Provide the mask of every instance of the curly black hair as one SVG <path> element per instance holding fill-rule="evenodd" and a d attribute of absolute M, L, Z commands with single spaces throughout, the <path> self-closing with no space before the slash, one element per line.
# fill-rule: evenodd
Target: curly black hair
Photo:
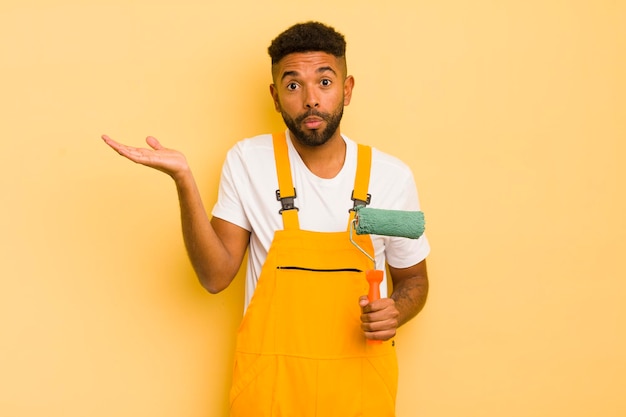
<path fill-rule="evenodd" d="M 345 57 L 346 43 L 344 36 L 338 32 L 333 27 L 314 21 L 295 24 L 277 36 L 271 43 L 268 50 L 273 65 L 280 61 L 285 56 L 292 53 L 307 52 L 324 52 L 338 57 Z"/>

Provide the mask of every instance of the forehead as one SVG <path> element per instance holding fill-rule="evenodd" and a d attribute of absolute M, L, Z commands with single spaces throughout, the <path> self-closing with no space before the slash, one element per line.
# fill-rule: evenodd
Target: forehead
<path fill-rule="evenodd" d="M 285 73 L 297 73 L 303 75 L 310 72 L 315 72 L 322 68 L 331 68 L 336 74 L 345 76 L 345 58 L 339 58 L 329 53 L 313 51 L 315 52 L 301 52 L 289 54 L 284 57 L 278 62 L 272 66 L 272 75 L 275 81 L 282 78 Z"/>

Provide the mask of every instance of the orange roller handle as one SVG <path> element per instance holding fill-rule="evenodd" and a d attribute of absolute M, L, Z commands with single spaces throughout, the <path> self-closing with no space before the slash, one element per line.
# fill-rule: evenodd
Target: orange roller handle
<path fill-rule="evenodd" d="M 366 273 L 366 278 L 369 284 L 368 299 L 370 303 L 376 300 L 380 299 L 380 285 L 383 279 L 383 270 L 367 270 Z M 383 342 L 380 340 L 375 340 L 369 339 L 366 341 L 370 344 L 379 344 Z"/>
<path fill-rule="evenodd" d="M 370 270 L 366 272 L 366 278 L 369 284 L 368 299 L 370 303 L 376 300 L 380 299 L 380 285 L 383 279 L 383 271 L 379 270 Z"/>

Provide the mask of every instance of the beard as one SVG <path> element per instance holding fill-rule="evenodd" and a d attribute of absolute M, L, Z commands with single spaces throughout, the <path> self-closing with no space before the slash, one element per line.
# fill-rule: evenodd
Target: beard
<path fill-rule="evenodd" d="M 284 121 L 289 130 L 297 141 L 303 145 L 313 147 L 321 146 L 327 142 L 336 132 L 340 124 L 343 113 L 343 105 L 341 105 L 332 113 L 324 113 L 313 109 L 293 119 L 281 109 L 281 114 Z M 299 127 L 306 118 L 312 116 L 319 117 L 327 123 L 325 129 L 317 129 L 306 132 Z"/>

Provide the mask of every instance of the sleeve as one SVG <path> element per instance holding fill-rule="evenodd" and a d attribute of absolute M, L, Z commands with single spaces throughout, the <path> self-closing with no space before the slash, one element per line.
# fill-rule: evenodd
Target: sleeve
<path fill-rule="evenodd" d="M 251 232 L 251 225 L 246 215 L 241 196 L 241 192 L 245 192 L 248 186 L 244 183 L 247 177 L 240 147 L 236 145 L 228 152 L 222 168 L 217 201 L 213 208 L 212 213 L 213 216 L 232 223 Z"/>
<path fill-rule="evenodd" d="M 387 263 L 394 268 L 406 268 L 414 265 L 424 260 L 428 255 L 430 251 L 430 246 L 425 233 L 417 239 L 413 239 L 398 237 L 388 237 L 385 241 L 385 255 Z M 398 210 L 414 211 L 420 211 L 420 206 L 417 188 L 412 174 L 409 169 L 404 181 L 400 182 L 396 197 L 397 207 Z"/>

